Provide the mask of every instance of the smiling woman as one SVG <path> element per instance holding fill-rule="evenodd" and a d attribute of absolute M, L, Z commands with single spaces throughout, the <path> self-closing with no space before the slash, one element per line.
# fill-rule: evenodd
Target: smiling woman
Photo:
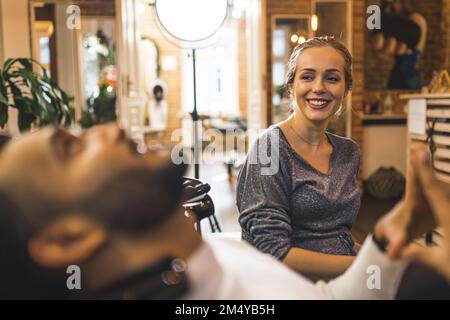
<path fill-rule="evenodd" d="M 279 162 L 280 170 L 272 175 L 260 175 L 262 163 L 255 164 L 248 160 L 239 174 L 237 190 L 237 203 L 240 213 L 240 222 L 243 233 L 243 238 L 261 250 L 275 256 L 297 271 L 314 279 L 330 279 L 345 271 L 356 255 L 355 245 L 350 232 L 351 227 L 359 209 L 360 199 L 357 182 L 360 159 L 359 147 L 351 140 L 326 132 L 327 127 L 331 119 L 340 113 L 342 101 L 351 89 L 352 81 L 351 69 L 352 59 L 347 49 L 332 37 L 317 37 L 309 40 L 294 49 L 289 62 L 286 82 L 292 101 L 294 112 L 288 119 L 271 127 L 260 136 L 250 151 L 248 159 L 255 159 L 258 147 L 265 146 L 264 141 L 279 141 L 279 151 L 271 160 Z"/>

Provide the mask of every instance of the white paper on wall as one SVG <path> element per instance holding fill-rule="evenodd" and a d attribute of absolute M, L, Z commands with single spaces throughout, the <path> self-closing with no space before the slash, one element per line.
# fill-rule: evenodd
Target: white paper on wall
<path fill-rule="evenodd" d="M 409 133 L 424 135 L 426 133 L 426 99 L 410 99 L 409 102 L 408 128 Z"/>
<path fill-rule="evenodd" d="M 162 70 L 167 71 L 175 71 L 177 67 L 177 60 L 175 56 L 163 56 L 161 59 L 161 64 Z"/>

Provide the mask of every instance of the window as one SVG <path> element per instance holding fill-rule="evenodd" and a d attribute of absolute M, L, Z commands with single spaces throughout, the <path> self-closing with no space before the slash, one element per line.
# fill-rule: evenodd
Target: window
<path fill-rule="evenodd" d="M 238 86 L 238 50 L 237 45 L 238 41 L 237 26 L 237 21 L 232 21 L 229 26 L 224 27 L 223 33 L 220 42 L 211 47 L 196 50 L 196 77 L 197 99 L 197 108 L 199 113 L 213 116 L 226 115 L 237 115 L 239 111 Z M 184 112 L 191 112 L 193 108 L 193 91 L 194 87 L 193 82 L 193 73 L 192 58 L 191 54 L 185 54 L 183 60 L 182 102 Z"/>

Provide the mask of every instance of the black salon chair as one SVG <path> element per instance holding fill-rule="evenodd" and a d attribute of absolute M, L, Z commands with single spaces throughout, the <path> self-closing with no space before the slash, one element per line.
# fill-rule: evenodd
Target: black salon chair
<path fill-rule="evenodd" d="M 184 197 L 183 206 L 187 214 L 194 213 L 195 215 L 197 231 L 201 234 L 201 221 L 206 218 L 208 219 L 212 232 L 221 232 L 221 229 L 216 218 L 214 204 L 211 198 L 208 194 L 211 188 L 209 184 L 203 182 L 197 179 L 186 177 L 184 177 L 183 188 L 184 186 Z"/>

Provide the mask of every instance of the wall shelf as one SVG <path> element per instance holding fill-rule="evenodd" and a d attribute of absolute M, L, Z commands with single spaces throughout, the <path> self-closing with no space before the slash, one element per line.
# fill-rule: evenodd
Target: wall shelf
<path fill-rule="evenodd" d="M 428 122 L 434 120 L 435 122 L 433 138 L 436 147 L 434 167 L 438 178 L 450 184 L 450 93 L 443 94 L 411 94 L 401 95 L 400 98 L 413 100 L 416 99 L 426 99 L 426 112 L 423 119 Z M 411 143 L 418 141 L 426 141 L 426 134 L 408 133 L 408 155 Z"/>
<path fill-rule="evenodd" d="M 404 94 L 400 95 L 400 99 L 406 99 L 404 100 L 413 99 L 450 99 L 450 93 L 434 94 L 429 93 L 425 94 Z"/>
<path fill-rule="evenodd" d="M 407 115 L 405 114 L 398 114 L 394 113 L 390 114 L 365 114 L 359 111 L 358 116 L 362 121 L 363 126 L 374 125 L 406 125 L 407 121 Z"/>

